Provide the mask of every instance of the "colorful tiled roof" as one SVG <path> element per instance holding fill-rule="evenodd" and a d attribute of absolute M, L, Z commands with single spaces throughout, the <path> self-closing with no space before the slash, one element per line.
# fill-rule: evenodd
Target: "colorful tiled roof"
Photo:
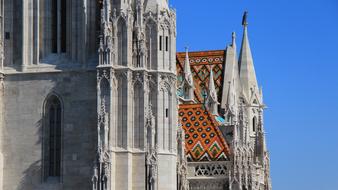
<path fill-rule="evenodd" d="M 210 68 L 212 67 L 214 73 L 214 77 L 216 90 L 218 94 L 218 101 L 221 101 L 222 86 L 224 61 L 225 51 L 223 50 L 214 50 L 216 51 L 193 52 L 189 52 L 189 58 L 192 72 L 194 77 L 195 91 L 195 100 L 200 103 L 203 102 L 204 98 L 202 93 L 204 88 L 207 89 L 207 85 L 209 84 Z M 177 72 L 179 84 L 183 80 L 182 76 L 185 57 L 185 53 L 177 53 Z"/>
<path fill-rule="evenodd" d="M 186 154 L 189 161 L 222 161 L 227 160 L 227 157 L 230 153 L 229 148 L 223 137 L 221 132 L 218 128 L 218 123 L 212 115 L 208 111 L 204 109 L 202 104 L 181 104 L 179 107 L 179 118 L 183 128 L 185 132 L 185 138 Z"/>

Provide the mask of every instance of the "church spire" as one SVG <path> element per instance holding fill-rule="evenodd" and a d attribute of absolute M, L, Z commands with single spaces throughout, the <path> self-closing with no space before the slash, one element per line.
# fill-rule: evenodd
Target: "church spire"
<path fill-rule="evenodd" d="M 213 71 L 211 66 L 210 69 L 209 84 L 208 88 L 209 88 L 207 104 L 208 109 L 211 114 L 216 115 L 218 114 L 218 110 L 217 105 L 219 104 L 217 100 L 217 93 L 214 82 Z"/>
<path fill-rule="evenodd" d="M 256 76 L 254 66 L 252 55 L 249 42 L 248 35 L 248 21 L 247 23 L 248 12 L 245 12 L 243 18 L 242 24 L 244 29 L 243 36 L 242 45 L 239 58 L 239 63 L 240 77 L 243 89 L 245 95 L 249 98 L 251 97 L 251 91 L 258 93 L 258 89 Z"/>
<path fill-rule="evenodd" d="M 228 46 L 226 50 L 225 71 L 223 83 L 223 88 L 222 97 L 221 108 L 224 109 L 226 114 L 234 115 L 236 105 L 235 107 L 236 102 L 237 92 L 239 92 L 241 88 L 240 85 L 239 72 L 237 59 L 236 36 L 235 32 L 233 32 L 232 35 L 232 43 Z"/>
<path fill-rule="evenodd" d="M 195 99 L 194 98 L 194 85 L 193 76 L 191 71 L 189 57 L 188 48 L 186 48 L 186 55 L 184 65 L 184 77 L 183 81 L 184 99 L 191 100 Z"/>

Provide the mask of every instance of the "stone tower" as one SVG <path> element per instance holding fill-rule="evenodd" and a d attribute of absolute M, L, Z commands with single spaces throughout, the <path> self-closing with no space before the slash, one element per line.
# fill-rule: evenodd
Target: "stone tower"
<path fill-rule="evenodd" d="M 164 0 L 103 0 L 101 14 L 101 24 L 99 52 L 99 64 L 97 68 L 97 156 L 94 168 L 93 183 L 93 190 L 129 190 L 136 189 L 159 190 L 171 190 L 176 189 L 176 164 L 177 158 L 176 141 L 177 133 L 176 70 L 176 13 L 168 8 L 168 2 Z"/>
<path fill-rule="evenodd" d="M 224 81 L 223 96 L 224 98 L 221 106 L 225 111 L 226 126 L 233 129 L 233 135 L 231 140 L 232 154 L 232 170 L 229 174 L 229 189 L 237 190 L 242 189 L 271 189 L 270 172 L 270 160 L 269 153 L 266 146 L 263 119 L 263 112 L 265 108 L 262 91 L 258 86 L 255 72 L 254 63 L 249 42 L 248 31 L 247 12 L 245 12 L 243 18 L 242 24 L 243 28 L 243 35 L 239 58 L 237 64 L 235 33 L 233 33 L 233 37 L 232 44 L 227 48 L 226 71 L 226 76 Z"/>

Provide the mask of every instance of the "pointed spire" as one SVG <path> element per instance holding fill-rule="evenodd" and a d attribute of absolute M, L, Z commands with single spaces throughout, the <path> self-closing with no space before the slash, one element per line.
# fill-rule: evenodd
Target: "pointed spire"
<path fill-rule="evenodd" d="M 183 85 L 185 97 L 184 98 L 189 100 L 193 100 L 194 98 L 194 85 L 193 76 L 191 71 L 189 57 L 188 48 L 186 48 L 186 55 L 184 65 L 184 80 Z"/>
<path fill-rule="evenodd" d="M 208 87 L 209 89 L 207 102 L 207 106 L 209 110 L 210 113 L 214 115 L 218 115 L 218 109 L 217 107 L 219 103 L 218 104 L 217 97 L 217 93 L 214 82 L 213 71 L 212 67 L 210 67 L 209 85 Z"/>
<path fill-rule="evenodd" d="M 239 60 L 240 77 L 243 89 L 245 95 L 249 98 L 251 97 L 251 92 L 252 90 L 257 93 L 258 93 L 258 89 L 256 76 L 254 66 L 251 50 L 248 37 L 248 21 L 247 23 L 248 12 L 245 12 L 243 18 L 242 24 L 244 29 L 243 36 L 242 45 L 240 53 Z"/>
<path fill-rule="evenodd" d="M 210 69 L 209 84 L 209 94 L 212 99 L 217 102 L 217 93 L 214 82 L 213 71 L 211 67 Z"/>
<path fill-rule="evenodd" d="M 221 108 L 226 110 L 224 111 L 229 112 L 231 112 L 230 107 L 235 105 L 237 95 L 240 89 L 241 89 L 239 76 L 239 72 L 237 59 L 236 36 L 235 32 L 233 32 L 232 35 L 232 45 L 228 46 L 226 50 L 225 71 L 223 83 L 223 88 L 222 97 Z"/>
<path fill-rule="evenodd" d="M 190 61 L 189 57 L 188 48 L 186 48 L 186 54 L 184 66 L 184 73 L 186 82 L 191 86 L 193 86 L 193 78 L 190 66 Z"/>

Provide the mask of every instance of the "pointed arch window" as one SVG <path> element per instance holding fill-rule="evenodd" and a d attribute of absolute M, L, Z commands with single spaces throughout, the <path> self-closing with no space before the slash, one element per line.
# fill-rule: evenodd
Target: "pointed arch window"
<path fill-rule="evenodd" d="M 117 121 L 118 119 L 117 132 L 117 147 L 122 148 L 126 149 L 127 147 L 127 135 L 128 129 L 127 131 L 128 123 L 128 109 L 127 111 L 128 105 L 128 93 L 127 78 L 124 76 L 120 76 L 119 79 L 117 93 L 118 91 L 118 101 L 117 105 L 118 109 L 118 116 Z"/>
<path fill-rule="evenodd" d="M 126 22 L 122 19 L 121 18 L 118 22 L 117 34 L 118 38 L 118 64 L 123 66 L 127 66 L 127 48 L 128 50 L 127 43 L 127 29 Z"/>
<path fill-rule="evenodd" d="M 141 83 L 137 82 L 134 86 L 134 129 L 133 134 L 134 132 L 134 148 L 143 149 L 144 147 L 144 92 L 143 87 Z"/>
<path fill-rule="evenodd" d="M 157 36 L 157 27 L 156 23 L 151 20 L 149 20 L 146 26 L 146 43 L 148 52 L 147 63 L 147 68 L 149 69 L 153 69 L 153 70 L 157 69 L 157 57 L 158 53 L 157 51 L 158 47 L 157 42 L 159 40 Z M 159 45 L 160 48 L 163 45 Z"/>
<path fill-rule="evenodd" d="M 170 151 L 172 147 L 171 146 L 172 135 L 171 116 L 172 105 L 170 104 L 172 103 L 171 99 L 171 93 L 169 89 L 165 88 L 164 88 L 160 91 L 162 103 L 161 107 L 162 111 L 162 126 L 163 124 L 162 131 L 163 146 L 163 150 L 165 150 Z"/>
<path fill-rule="evenodd" d="M 61 102 L 57 96 L 53 95 L 47 99 L 45 106 L 45 110 L 44 143 L 44 163 L 45 179 L 53 178 L 59 179 L 61 175 L 61 160 L 62 156 L 61 152 L 62 138 L 62 109 Z"/>
<path fill-rule="evenodd" d="M 257 116 L 253 117 L 252 122 L 252 131 L 255 132 L 256 132 L 257 118 L 255 117 Z"/>
<path fill-rule="evenodd" d="M 39 22 L 40 27 L 39 36 L 39 46 L 40 58 L 44 58 L 51 53 L 66 53 L 67 45 L 67 0 L 46 0 L 44 1 L 40 1 L 40 14 L 39 18 L 40 18 Z"/>

